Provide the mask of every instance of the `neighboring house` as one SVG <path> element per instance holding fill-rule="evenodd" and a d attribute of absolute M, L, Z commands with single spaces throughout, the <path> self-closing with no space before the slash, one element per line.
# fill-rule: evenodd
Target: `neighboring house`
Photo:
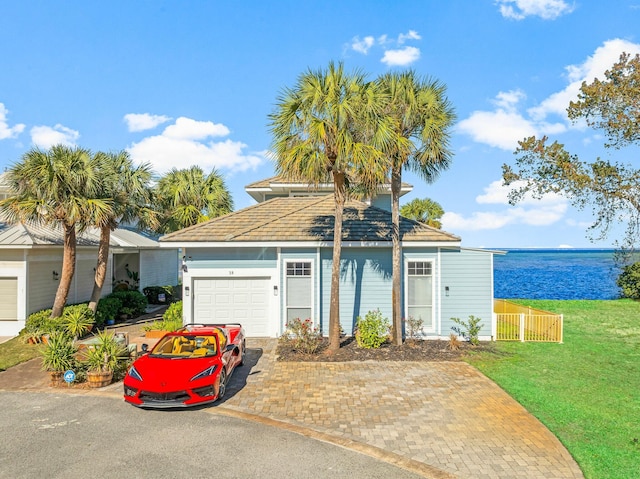
<path fill-rule="evenodd" d="M 26 318 L 33 312 L 52 307 L 58 285 L 62 266 L 63 248 L 63 234 L 61 229 L 27 224 L 9 224 L 0 222 L 0 336 L 15 336 L 24 327 Z M 124 228 L 119 228 L 112 232 L 109 258 L 105 283 L 102 292 L 103 297 L 111 292 L 114 286 L 121 282 L 133 283 L 127 271 L 139 277 L 138 289 L 153 285 L 175 285 L 178 281 L 178 253 L 176 249 L 160 249 L 157 241 L 138 232 Z M 99 230 L 93 228 L 78 236 L 76 269 L 67 301 L 70 304 L 88 301 L 92 293 L 100 234 Z"/>
<path fill-rule="evenodd" d="M 250 336 L 277 337 L 284 331 L 288 320 L 309 318 L 328 335 L 334 215 L 334 202 L 330 183 L 311 190 L 307 185 L 288 182 L 275 178 L 247 185 L 246 190 L 260 203 L 221 217 L 163 236 L 160 240 L 162 247 L 183 248 L 183 311 L 185 323 L 241 322 Z M 482 318 L 481 339 L 496 337 L 493 313 L 493 251 L 462 248 L 460 237 L 402 217 L 401 222 L 402 258 L 402 300 L 404 317 L 421 317 L 424 321 L 424 332 L 427 338 L 448 338 L 453 324 L 451 317 L 466 320 L 472 315 Z M 341 326 L 346 334 L 352 334 L 358 316 L 379 308 L 385 317 L 391 318 L 392 260 L 390 197 L 388 189 L 369 202 L 347 201 L 344 213 L 344 231 L 341 265 L 340 308 Z M 403 191 L 410 191 L 410 185 L 403 185 Z"/>

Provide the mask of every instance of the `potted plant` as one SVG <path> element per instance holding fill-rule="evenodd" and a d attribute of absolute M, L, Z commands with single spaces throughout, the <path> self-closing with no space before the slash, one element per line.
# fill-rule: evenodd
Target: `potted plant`
<path fill-rule="evenodd" d="M 79 307 L 71 307 L 65 308 L 63 315 L 63 325 L 66 331 L 73 337 L 75 341 L 87 334 L 93 327 L 94 322 L 92 310 L 85 306 L 81 306 Z"/>
<path fill-rule="evenodd" d="M 63 375 L 66 370 L 73 369 L 76 363 L 75 354 L 77 353 L 77 349 L 71 337 L 66 334 L 59 332 L 54 332 L 49 335 L 48 342 L 42 352 L 42 366 L 44 370 L 49 371 L 51 380 L 51 386 L 55 387 L 61 384 Z"/>
<path fill-rule="evenodd" d="M 111 332 L 103 331 L 95 335 L 97 339 L 96 344 L 92 345 L 85 350 L 83 362 L 87 367 L 87 380 L 90 387 L 95 388 L 103 387 L 111 383 L 114 371 L 118 369 L 120 363 L 128 358 L 128 351 L 125 345 L 121 344 Z"/>

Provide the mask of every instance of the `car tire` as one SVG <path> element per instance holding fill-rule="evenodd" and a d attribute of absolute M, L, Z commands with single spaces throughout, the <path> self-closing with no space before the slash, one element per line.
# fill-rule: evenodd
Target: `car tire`
<path fill-rule="evenodd" d="M 244 366 L 245 362 L 245 358 L 246 350 L 245 340 L 243 340 L 240 353 L 241 353 L 241 358 L 239 363 L 238 366 Z"/>
<path fill-rule="evenodd" d="M 219 387 L 217 400 L 219 401 L 223 399 L 226 393 L 226 389 L 227 375 L 225 370 L 223 369 L 220 374 L 219 383 Z"/>

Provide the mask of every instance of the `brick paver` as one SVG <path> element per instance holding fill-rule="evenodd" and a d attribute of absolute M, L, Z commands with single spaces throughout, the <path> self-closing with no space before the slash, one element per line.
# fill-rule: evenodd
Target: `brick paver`
<path fill-rule="evenodd" d="M 424 474 L 428 477 L 485 478 L 541 478 L 550 479 L 583 478 L 580 469 L 561 443 L 535 418 L 494 383 L 464 362 L 375 362 L 333 363 L 289 363 L 275 361 L 275 340 L 249 339 L 246 366 L 238 369 L 231 378 L 226 399 L 211 408 L 211 412 L 235 411 L 315 431 L 341 444 L 352 443 L 361 444 L 421 463 L 443 474 Z M 0 390 L 47 390 L 63 392 L 66 388 L 50 390 L 46 374 L 40 371 L 37 359 L 0 373 Z M 123 386 L 118 382 L 100 390 L 67 390 L 79 394 L 103 394 L 121 398 Z M 132 327 L 130 339 L 143 342 Z"/>
<path fill-rule="evenodd" d="M 535 418 L 494 383 L 468 364 L 461 362 L 380 362 L 330 363 L 292 363 L 275 361 L 274 353 L 275 341 L 250 340 L 247 368 L 238 370 L 232 379 L 227 398 L 221 407 L 276 419 L 367 444 L 424 463 L 461 478 L 583 478 L 580 469 L 561 443 Z"/>

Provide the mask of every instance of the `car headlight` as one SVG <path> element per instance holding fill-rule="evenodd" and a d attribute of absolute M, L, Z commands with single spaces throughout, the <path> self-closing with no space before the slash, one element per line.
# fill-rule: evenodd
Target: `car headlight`
<path fill-rule="evenodd" d="M 134 366 L 131 366 L 128 372 L 129 376 L 137 380 L 142 381 L 143 379 L 139 372 L 138 372 Z"/>
<path fill-rule="evenodd" d="M 190 381 L 193 381 L 201 379 L 207 377 L 211 375 L 216 371 L 218 365 L 214 365 L 210 367 L 192 377 Z"/>

